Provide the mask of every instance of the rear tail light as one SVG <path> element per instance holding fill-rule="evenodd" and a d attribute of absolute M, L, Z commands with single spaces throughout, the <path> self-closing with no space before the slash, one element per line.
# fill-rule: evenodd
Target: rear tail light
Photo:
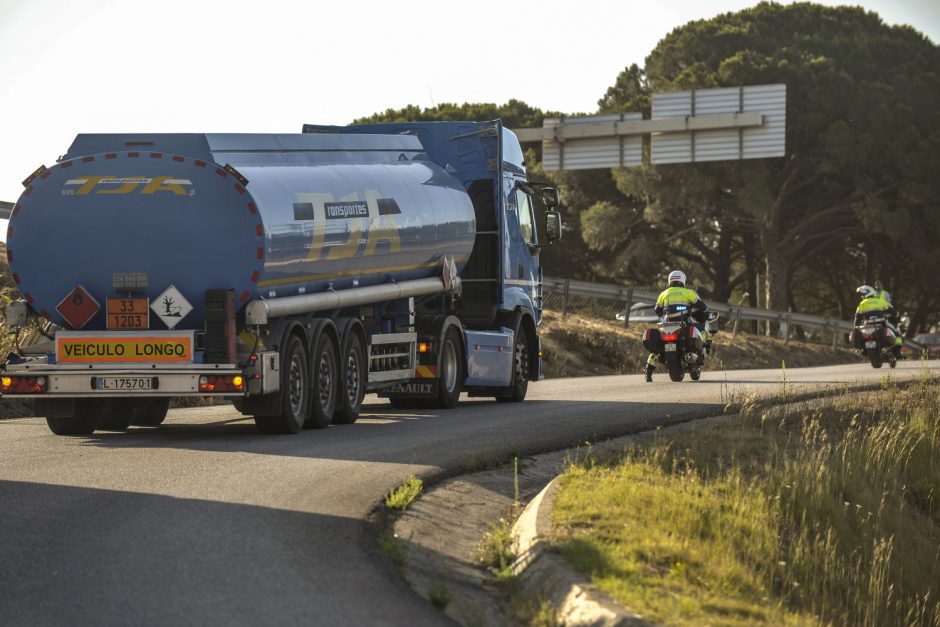
<path fill-rule="evenodd" d="M 240 375 L 206 375 L 199 378 L 199 391 L 203 393 L 244 392 L 244 378 Z"/>
<path fill-rule="evenodd" d="M 664 334 L 661 335 L 661 339 L 664 341 L 676 341 L 678 338 L 678 332 L 674 332 L 676 333 Z"/>
<path fill-rule="evenodd" d="M 32 394 L 43 393 L 47 391 L 47 381 L 46 377 L 18 377 L 4 376 L 0 381 L 2 385 L 2 394 Z"/>

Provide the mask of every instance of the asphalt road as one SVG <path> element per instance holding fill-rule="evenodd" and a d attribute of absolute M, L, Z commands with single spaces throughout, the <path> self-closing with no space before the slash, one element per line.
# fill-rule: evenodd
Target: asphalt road
<path fill-rule="evenodd" d="M 514 405 L 467 398 L 456 410 L 401 413 L 372 397 L 358 423 L 290 436 L 262 436 L 230 406 L 172 411 L 164 426 L 75 438 L 56 437 L 36 418 L 0 421 L 0 625 L 196 625 L 217 624 L 420 625 L 447 624 L 447 618 L 413 593 L 378 549 L 366 518 L 385 492 L 411 474 L 454 473 L 505 455 L 546 451 L 720 412 L 730 396 L 749 393 L 774 394 L 782 390 L 781 370 L 706 372 L 701 382 L 673 384 L 662 373 L 655 384 L 645 384 L 638 375 L 544 381 L 530 386 L 528 401 Z M 862 365 L 787 370 L 787 390 L 829 386 L 838 389 L 846 382 L 878 382 L 884 375 L 917 376 L 922 364 L 903 361 L 895 372 Z"/>

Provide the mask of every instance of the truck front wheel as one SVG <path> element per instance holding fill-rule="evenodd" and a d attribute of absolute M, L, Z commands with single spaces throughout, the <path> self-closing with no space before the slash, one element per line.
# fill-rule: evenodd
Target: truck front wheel
<path fill-rule="evenodd" d="M 495 396 L 497 402 L 522 402 L 525 398 L 527 391 L 530 361 L 527 336 L 524 330 L 521 328 L 516 331 L 515 338 L 513 360 L 513 373 L 512 384 L 505 392 Z"/>
<path fill-rule="evenodd" d="M 439 373 L 438 395 L 435 401 L 435 405 L 440 408 L 451 409 L 457 406 L 463 383 L 462 371 L 463 355 L 461 343 L 455 330 L 451 328 L 446 332 L 444 341 L 441 349 Z"/>
<path fill-rule="evenodd" d="M 297 335 L 291 335 L 285 347 L 281 367 L 281 410 L 279 414 L 268 416 L 255 416 L 255 424 L 262 433 L 275 434 L 297 433 L 301 430 L 307 417 L 310 400 L 307 357 L 303 342 Z"/>

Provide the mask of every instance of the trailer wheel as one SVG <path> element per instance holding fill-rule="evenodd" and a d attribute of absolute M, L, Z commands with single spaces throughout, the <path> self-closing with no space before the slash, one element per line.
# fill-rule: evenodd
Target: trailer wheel
<path fill-rule="evenodd" d="M 306 350 L 300 338 L 291 334 L 284 351 L 281 366 L 281 410 L 279 414 L 268 416 L 255 416 L 254 420 L 260 432 L 268 434 L 298 433 L 303 426 L 309 410 L 310 396 Z"/>
<path fill-rule="evenodd" d="M 131 424 L 139 426 L 157 426 L 163 423 L 168 413 L 170 398 L 148 398 L 135 401 L 132 413 Z"/>
<path fill-rule="evenodd" d="M 339 400 L 336 413 L 333 418 L 333 424 L 352 424 L 357 420 L 364 397 L 367 374 L 364 364 L 365 349 L 361 337 L 357 332 L 350 330 L 347 334 L 340 356 L 339 389 Z"/>
<path fill-rule="evenodd" d="M 98 421 L 98 415 L 91 403 L 84 399 L 76 399 L 74 415 L 65 417 L 46 417 L 48 428 L 55 434 L 62 436 L 84 436 L 91 435 L 97 427 Z"/>
<path fill-rule="evenodd" d="M 96 402 L 91 403 L 91 407 L 97 407 L 99 418 L 97 426 L 98 429 L 111 431 L 123 431 L 127 430 L 131 423 L 133 411 L 133 399 L 128 399 L 121 398 L 117 399 L 101 399 Z"/>
<path fill-rule="evenodd" d="M 460 340 L 452 327 L 446 332 L 444 341 L 442 345 L 440 359 L 438 394 L 434 404 L 438 408 L 452 409 L 457 405 L 463 385 L 462 371 L 463 353 Z"/>
<path fill-rule="evenodd" d="M 513 361 L 513 372 L 512 383 L 506 392 L 500 394 L 495 397 L 498 402 L 523 402 L 527 392 L 530 359 L 528 347 L 528 340 L 524 329 L 520 327 L 515 334 Z"/>
<path fill-rule="evenodd" d="M 336 351 L 330 335 L 321 331 L 316 339 L 312 362 L 311 387 L 312 395 L 309 414 L 304 424 L 304 428 L 325 428 L 332 422 L 336 401 L 336 395 L 338 384 L 336 357 Z"/>

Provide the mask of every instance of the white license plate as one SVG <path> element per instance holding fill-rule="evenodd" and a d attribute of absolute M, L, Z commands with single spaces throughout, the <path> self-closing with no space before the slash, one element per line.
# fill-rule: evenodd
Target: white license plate
<path fill-rule="evenodd" d="M 875 348 L 877 344 L 875 341 L 866 341 L 865 344 L 865 348 Z"/>
<path fill-rule="evenodd" d="M 96 389 L 110 391 L 124 391 L 151 390 L 155 389 L 155 377 L 96 377 Z"/>
<path fill-rule="evenodd" d="M 665 351 L 668 352 L 675 352 L 677 349 L 677 345 L 675 344 L 665 344 Z"/>

